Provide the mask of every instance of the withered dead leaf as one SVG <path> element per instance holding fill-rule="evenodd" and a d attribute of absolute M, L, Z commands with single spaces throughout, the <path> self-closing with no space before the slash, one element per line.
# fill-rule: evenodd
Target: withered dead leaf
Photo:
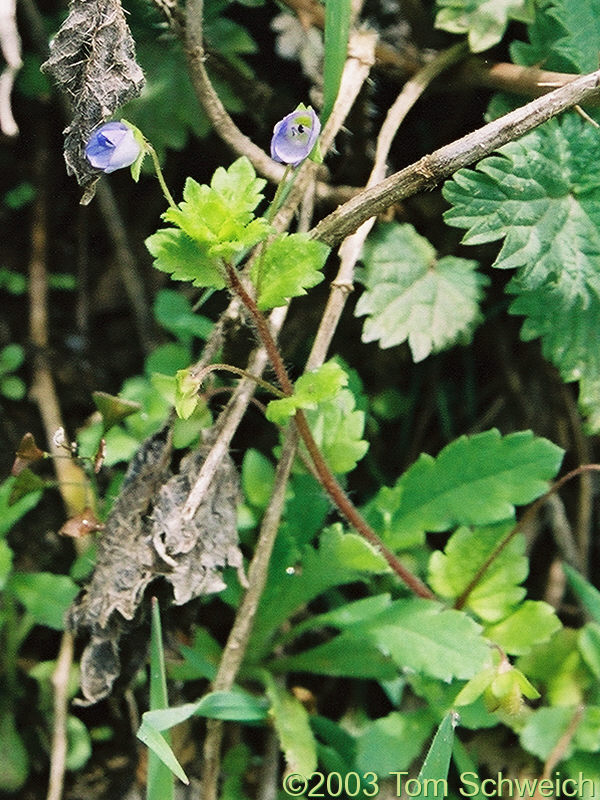
<path fill-rule="evenodd" d="M 121 491 L 105 524 L 105 531 L 99 539 L 97 562 L 90 582 L 69 612 L 69 623 L 74 632 L 85 632 L 90 638 L 81 661 L 81 687 L 85 704 L 94 703 L 109 694 L 122 666 L 123 643 L 142 622 L 144 613 L 142 601 L 146 587 L 160 577 L 172 587 L 174 604 L 180 605 L 194 598 L 225 589 L 222 573 L 225 566 L 241 567 L 242 559 L 237 543 L 237 511 L 239 484 L 236 468 L 229 457 L 224 458 L 193 519 L 185 526 L 181 521 L 181 510 L 208 451 L 207 445 L 186 455 L 174 475 L 171 469 L 172 447 L 169 427 L 147 439 L 133 459 L 125 477 Z"/>
<path fill-rule="evenodd" d="M 144 84 L 144 76 L 135 58 L 135 47 L 119 0 L 71 0 L 69 14 L 52 41 L 49 58 L 42 66 L 42 71 L 49 73 L 67 97 L 72 109 L 73 119 L 65 131 L 65 145 L 64 154 L 68 173 L 76 176 L 78 183 L 86 189 L 82 203 L 90 202 L 94 194 L 94 188 L 99 176 L 98 170 L 92 168 L 85 157 L 84 149 L 92 131 L 116 112 L 124 103 L 140 94 Z"/>

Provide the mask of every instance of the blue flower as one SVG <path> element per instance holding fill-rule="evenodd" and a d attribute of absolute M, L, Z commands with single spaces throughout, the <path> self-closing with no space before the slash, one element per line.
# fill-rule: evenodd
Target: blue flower
<path fill-rule="evenodd" d="M 271 157 L 278 162 L 289 164 L 295 167 L 310 155 L 317 141 L 320 131 L 320 122 L 314 110 L 310 107 L 299 106 L 296 110 L 289 114 L 275 125 L 271 142 Z"/>
<path fill-rule="evenodd" d="M 112 121 L 102 125 L 93 132 L 85 148 L 85 154 L 92 167 L 107 173 L 129 166 L 135 162 L 141 151 L 141 145 L 131 127 L 121 121 Z"/>

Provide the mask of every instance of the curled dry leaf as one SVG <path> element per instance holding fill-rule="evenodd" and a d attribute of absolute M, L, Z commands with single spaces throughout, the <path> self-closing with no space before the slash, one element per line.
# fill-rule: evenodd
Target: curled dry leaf
<path fill-rule="evenodd" d="M 94 194 L 94 188 L 100 174 L 85 157 L 84 148 L 93 130 L 117 111 L 124 103 L 140 94 L 144 84 L 144 76 L 136 61 L 134 44 L 119 0 L 71 0 L 69 14 L 52 42 L 49 58 L 42 67 L 43 71 L 49 73 L 69 100 L 73 115 L 72 121 L 65 131 L 65 145 L 64 154 L 68 173 L 76 176 L 78 183 L 86 189 L 82 203 L 90 202 Z"/>
<path fill-rule="evenodd" d="M 120 493 L 106 522 L 104 534 L 99 538 L 97 563 L 91 580 L 70 611 L 69 623 L 72 630 L 90 636 L 81 661 L 81 686 L 85 704 L 94 703 L 108 695 L 121 671 L 130 675 L 135 665 L 125 653 L 131 652 L 133 659 L 144 657 L 147 635 L 138 636 L 144 625 L 144 591 L 159 577 L 172 586 L 174 603 L 180 605 L 200 596 L 220 591 L 225 587 L 221 573 L 226 564 L 239 568 L 243 560 L 237 544 L 237 510 L 239 484 L 236 470 L 229 456 L 223 460 L 193 519 L 184 525 L 181 521 L 181 511 L 208 451 L 207 446 L 191 452 L 183 458 L 176 473 L 171 470 L 172 449 L 170 432 L 168 428 L 147 439 L 131 462 Z M 131 649 L 128 643 L 136 636 L 141 640 Z"/>

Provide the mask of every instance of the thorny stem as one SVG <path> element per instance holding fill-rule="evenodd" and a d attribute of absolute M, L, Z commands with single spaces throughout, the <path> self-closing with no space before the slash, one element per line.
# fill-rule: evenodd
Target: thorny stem
<path fill-rule="evenodd" d="M 407 586 L 419 597 L 432 599 L 436 597 L 425 584 L 402 564 L 393 552 L 386 547 L 350 500 L 327 465 L 311 432 L 303 411 L 299 409 L 294 418 L 298 432 L 306 447 L 312 460 L 318 477 L 324 489 L 340 512 L 362 537 L 371 543 L 383 556 L 390 567 Z M 234 268 L 227 265 L 227 274 L 231 289 L 238 295 L 254 321 L 262 342 L 268 355 L 284 394 L 288 396 L 293 394 L 293 386 L 278 348 L 271 334 L 266 320 L 258 308 L 254 300 L 246 290 Z"/>
<path fill-rule="evenodd" d="M 575 477 L 594 471 L 600 472 L 600 464 L 585 464 L 574 469 L 556 481 L 548 491 L 531 505 L 516 524 L 500 542 L 480 567 L 454 603 L 454 608 L 463 609 L 470 595 L 491 565 L 514 537 L 530 521 L 535 518 L 539 510 L 548 499 L 552 495 L 561 489 L 563 485 Z"/>

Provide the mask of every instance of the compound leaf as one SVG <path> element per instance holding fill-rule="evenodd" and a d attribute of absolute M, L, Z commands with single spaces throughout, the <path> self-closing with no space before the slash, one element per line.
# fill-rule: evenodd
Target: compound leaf
<path fill-rule="evenodd" d="M 551 442 L 528 431 L 518 432 L 502 437 L 496 429 L 471 436 L 462 436 L 446 446 L 436 458 L 424 454 L 402 475 L 393 488 L 384 487 L 376 496 L 369 509 L 369 515 L 379 515 L 379 525 L 391 546 L 399 548 L 422 540 L 425 531 L 445 531 L 460 525 L 488 525 L 513 518 L 515 506 L 529 503 L 546 491 L 550 479 L 554 477 L 561 463 L 563 451 Z"/>
<path fill-rule="evenodd" d="M 437 11 L 435 27 L 456 34 L 467 34 L 471 51 L 478 52 L 488 49 L 501 41 L 510 21 L 531 22 L 533 18 L 533 0 L 437 0 Z"/>
<path fill-rule="evenodd" d="M 264 310 L 284 305 L 292 298 L 306 294 L 306 289 L 313 287 L 322 281 L 324 276 L 320 271 L 327 257 L 329 248 L 322 243 L 309 238 L 307 234 L 301 233 L 288 234 L 284 233 L 270 242 L 262 256 L 253 266 L 251 276 L 257 291 L 257 303 L 260 309 Z"/>
<path fill-rule="evenodd" d="M 364 342 L 377 341 L 383 349 L 408 341 L 415 362 L 422 360 L 430 354 L 447 348 L 460 339 L 467 339 L 480 316 L 479 307 L 483 287 L 489 280 L 477 272 L 477 262 L 449 256 L 437 260 L 435 251 L 428 240 L 418 234 L 411 225 L 391 223 L 380 226 L 366 244 L 364 258 L 366 266 L 362 278 L 366 290 L 359 300 L 355 312 L 357 316 L 366 315 L 362 338 Z"/>

